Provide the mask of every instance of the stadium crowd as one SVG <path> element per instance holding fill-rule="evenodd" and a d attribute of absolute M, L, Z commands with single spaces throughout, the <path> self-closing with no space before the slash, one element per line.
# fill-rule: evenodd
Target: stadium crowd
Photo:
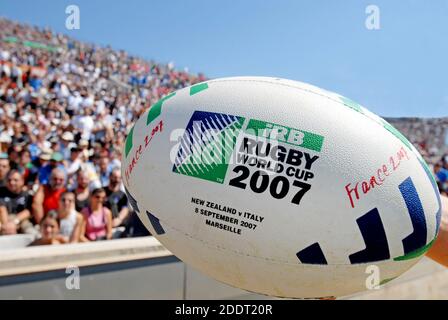
<path fill-rule="evenodd" d="M 91 241 L 147 235 L 147 231 L 133 212 L 124 193 L 121 174 L 121 158 L 126 134 L 135 120 L 155 102 L 172 91 L 206 80 L 202 74 L 193 75 L 185 71 L 175 70 L 172 64 L 160 64 L 129 55 L 125 52 L 83 43 L 52 31 L 0 19 L 0 234 L 5 235 L 20 233 L 32 234 L 35 239 L 32 245 Z M 441 136 L 448 132 L 448 121 L 438 124 L 436 128 L 426 129 L 426 125 L 420 121 L 404 122 L 389 120 L 409 137 L 433 167 L 441 191 L 448 193 L 448 155 L 441 154 L 440 141 L 428 143 L 431 134 Z"/>
<path fill-rule="evenodd" d="M 407 137 L 425 159 L 432 169 L 438 186 L 441 193 L 448 196 L 448 118 L 399 118 L 387 119 L 391 124 Z"/>
<path fill-rule="evenodd" d="M 126 134 L 135 120 L 155 102 L 171 91 L 205 80 L 203 75 L 192 75 L 185 71 L 175 70 L 172 64 L 164 65 L 129 55 L 125 52 L 83 43 L 52 31 L 0 19 L 0 234 L 5 235 L 20 233 L 34 234 L 36 240 L 33 244 L 43 244 L 101 240 L 122 237 L 146 235 L 146 231 L 132 211 L 123 189 L 121 173 L 121 156 Z"/>

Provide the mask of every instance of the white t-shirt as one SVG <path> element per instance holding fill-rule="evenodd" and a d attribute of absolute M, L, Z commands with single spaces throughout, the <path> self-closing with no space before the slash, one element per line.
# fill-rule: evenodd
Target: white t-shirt
<path fill-rule="evenodd" d="M 71 234 L 72 234 L 76 224 L 76 220 L 77 214 L 76 210 L 74 210 L 65 218 L 60 220 L 60 234 L 66 237 L 70 238 Z"/>
<path fill-rule="evenodd" d="M 75 123 L 78 129 L 82 132 L 81 135 L 82 139 L 90 140 L 91 133 L 93 129 L 95 124 L 92 116 L 84 115 L 86 116 L 82 116 L 78 117 L 76 122 Z"/>

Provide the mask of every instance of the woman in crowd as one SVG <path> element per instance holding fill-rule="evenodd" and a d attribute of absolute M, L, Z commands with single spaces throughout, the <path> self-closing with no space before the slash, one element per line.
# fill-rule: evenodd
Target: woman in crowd
<path fill-rule="evenodd" d="M 106 191 L 102 188 L 93 189 L 90 199 L 90 205 L 86 208 L 82 210 L 83 220 L 81 232 L 81 241 L 83 242 L 103 240 L 108 240 L 112 238 L 112 214 L 110 210 L 103 205 L 106 198 Z"/>
<path fill-rule="evenodd" d="M 67 242 L 63 236 L 59 234 L 60 228 L 60 223 L 57 212 L 52 209 L 41 221 L 40 225 L 41 233 L 41 238 L 38 239 L 32 242 L 30 246 L 44 245 L 63 244 Z"/>
<path fill-rule="evenodd" d="M 64 238 L 67 242 L 74 243 L 79 241 L 80 237 L 81 228 L 83 221 L 83 217 L 75 208 L 75 197 L 74 193 L 70 192 L 63 192 L 60 198 L 58 212 L 58 216 L 60 223 L 60 233 Z"/>

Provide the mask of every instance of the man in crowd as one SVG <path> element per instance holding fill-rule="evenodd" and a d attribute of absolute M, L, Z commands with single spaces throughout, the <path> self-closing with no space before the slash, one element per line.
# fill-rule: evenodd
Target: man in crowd
<path fill-rule="evenodd" d="M 7 176 L 7 182 L 6 186 L 0 188 L 0 212 L 1 234 L 32 233 L 35 231 L 31 222 L 30 223 L 31 214 L 32 196 L 27 192 L 23 191 L 24 181 L 22 174 L 16 170 L 10 170 Z"/>
<path fill-rule="evenodd" d="M 6 185 L 7 180 L 6 178 L 8 173 L 10 169 L 10 163 L 8 157 L 9 156 L 5 153 L 1 153 L 0 156 L 0 187 L 2 187 Z"/>
<path fill-rule="evenodd" d="M 59 201 L 61 196 L 66 191 L 66 174 L 62 169 L 58 168 L 54 168 L 51 172 L 49 181 L 48 185 L 41 184 L 34 197 L 32 205 L 34 219 L 36 223 L 40 223 L 43 217 L 51 210 L 57 210 L 59 205 Z"/>
<path fill-rule="evenodd" d="M 62 155 L 64 160 L 68 160 L 70 157 L 71 153 L 71 149 L 77 147 L 75 143 L 73 142 L 74 138 L 74 134 L 68 131 L 65 131 L 62 135 L 59 144 L 59 151 Z"/>
<path fill-rule="evenodd" d="M 66 172 L 65 166 L 64 165 L 62 161 L 63 161 L 63 157 L 61 153 L 57 152 L 53 152 L 50 159 L 48 164 L 44 165 L 39 171 L 39 182 L 44 185 L 48 184 L 51 173 L 53 169 L 58 168 L 63 171 Z"/>
<path fill-rule="evenodd" d="M 100 159 L 99 157 L 98 168 L 99 176 L 102 187 L 107 187 L 109 184 L 109 179 L 112 168 L 110 164 L 110 161 L 108 157 L 103 155 Z"/>
<path fill-rule="evenodd" d="M 113 217 L 113 227 L 125 226 L 125 230 L 121 237 L 137 237 L 150 235 L 148 231 L 134 211 L 130 208 L 126 194 L 123 191 L 121 172 L 119 168 L 114 168 L 111 172 L 109 178 L 109 184 L 107 188 L 105 188 L 107 197 L 105 205 L 111 210 Z"/>
<path fill-rule="evenodd" d="M 107 197 L 105 205 L 111 210 L 113 218 L 113 227 L 124 226 L 127 221 L 128 216 L 129 212 L 128 202 L 126 194 L 122 190 L 122 186 L 121 173 L 120 169 L 113 169 L 109 175 L 109 185 L 105 188 Z"/>

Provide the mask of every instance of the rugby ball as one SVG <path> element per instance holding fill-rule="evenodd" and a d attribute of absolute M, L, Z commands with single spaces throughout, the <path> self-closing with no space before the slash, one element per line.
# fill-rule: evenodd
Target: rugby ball
<path fill-rule="evenodd" d="M 346 295 L 376 287 L 397 277 L 418 262 L 434 241 L 438 232 L 441 210 L 440 198 L 433 176 L 419 153 L 405 137 L 387 122 L 348 98 L 304 83 L 276 78 L 258 77 L 238 77 L 211 80 L 171 93 L 156 103 L 140 117 L 128 134 L 123 153 L 122 171 L 125 188 L 132 205 L 147 228 L 165 247 L 187 264 L 224 283 L 253 292 L 280 297 L 308 298 Z"/>

